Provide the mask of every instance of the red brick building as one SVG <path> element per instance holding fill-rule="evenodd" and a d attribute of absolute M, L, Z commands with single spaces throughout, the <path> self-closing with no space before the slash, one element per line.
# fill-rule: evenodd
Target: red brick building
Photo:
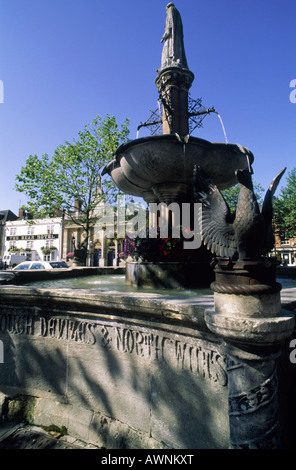
<path fill-rule="evenodd" d="M 278 258 L 282 265 L 285 265 L 296 266 L 296 235 L 292 238 L 286 239 L 282 239 L 277 235 L 274 237 L 276 238 L 275 247 L 272 253 L 272 254 Z"/>

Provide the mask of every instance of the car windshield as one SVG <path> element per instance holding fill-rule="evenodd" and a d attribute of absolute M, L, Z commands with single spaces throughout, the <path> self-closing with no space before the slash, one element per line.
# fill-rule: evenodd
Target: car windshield
<path fill-rule="evenodd" d="M 27 264 L 21 264 L 15 267 L 14 269 L 17 270 L 25 270 L 29 269 L 30 265 L 30 263 L 25 263 Z"/>

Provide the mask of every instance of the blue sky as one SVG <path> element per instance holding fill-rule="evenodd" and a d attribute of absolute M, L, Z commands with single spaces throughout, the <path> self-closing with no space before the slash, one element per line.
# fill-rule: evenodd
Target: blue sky
<path fill-rule="evenodd" d="M 130 119 L 131 138 L 136 138 L 137 126 L 148 118 L 151 110 L 157 109 L 156 69 L 160 67 L 162 45 L 160 40 L 164 31 L 167 0 L 151 0 L 147 2 L 132 0 L 0 0 L 0 79 L 4 86 L 4 103 L 0 103 L 0 148 L 1 166 L 0 207 L 17 213 L 20 205 L 26 202 L 25 195 L 14 191 L 15 177 L 30 154 L 52 154 L 57 146 L 76 137 L 78 132 L 98 114 L 103 117 L 108 113 L 116 116 L 120 124 L 126 117 Z M 181 14 L 184 28 L 184 40 L 188 64 L 195 77 L 190 93 L 192 98 L 202 98 L 205 107 L 214 106 L 222 116 L 229 143 L 238 143 L 249 148 L 254 154 L 254 180 L 266 189 L 273 178 L 285 165 L 289 171 L 296 167 L 296 104 L 290 101 L 290 81 L 296 78 L 295 53 L 296 5 L 294 0 L 251 0 L 244 2 L 233 0 L 176 0 L 175 5 Z M 216 115 L 210 115 L 204 121 L 204 128 L 195 130 L 194 135 L 215 142 L 225 141 L 221 126 Z"/>

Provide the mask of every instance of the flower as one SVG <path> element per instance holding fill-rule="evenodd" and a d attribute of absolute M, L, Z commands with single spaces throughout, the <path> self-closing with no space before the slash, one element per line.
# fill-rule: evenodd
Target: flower
<path fill-rule="evenodd" d="M 133 239 L 126 237 L 123 249 L 123 256 L 125 259 L 129 256 L 136 260 L 141 259 L 144 261 L 152 262 L 163 261 L 177 261 L 183 258 L 183 238 L 173 238 L 169 237 L 161 238 L 159 234 L 157 238 L 150 238 L 148 231 L 147 234 L 144 238 L 137 237 Z"/>

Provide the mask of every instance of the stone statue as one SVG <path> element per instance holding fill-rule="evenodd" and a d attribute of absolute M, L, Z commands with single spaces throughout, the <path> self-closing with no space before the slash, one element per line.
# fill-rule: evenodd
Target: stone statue
<path fill-rule="evenodd" d="M 161 68 L 164 68 L 172 66 L 176 66 L 184 68 L 188 68 L 185 52 L 183 38 L 183 27 L 181 17 L 179 12 L 175 7 L 173 3 L 169 3 L 166 8 L 167 16 L 165 26 L 165 31 L 163 36 L 160 42 L 164 43 L 162 54 L 162 59 Z"/>
<path fill-rule="evenodd" d="M 274 235 L 272 225 L 273 210 L 272 209 L 272 199 L 280 180 L 286 169 L 285 167 L 274 179 L 270 185 L 265 197 L 262 208 L 260 209 L 254 193 L 250 169 L 240 170 L 236 171 L 237 178 L 240 185 L 240 190 L 236 212 L 232 214 L 227 203 L 219 190 L 200 168 L 194 168 L 194 182 L 195 202 L 200 202 L 203 204 L 201 220 L 202 226 L 202 237 L 206 245 L 216 256 L 241 260 L 250 258 L 257 259 L 271 251 L 274 245 Z"/>

